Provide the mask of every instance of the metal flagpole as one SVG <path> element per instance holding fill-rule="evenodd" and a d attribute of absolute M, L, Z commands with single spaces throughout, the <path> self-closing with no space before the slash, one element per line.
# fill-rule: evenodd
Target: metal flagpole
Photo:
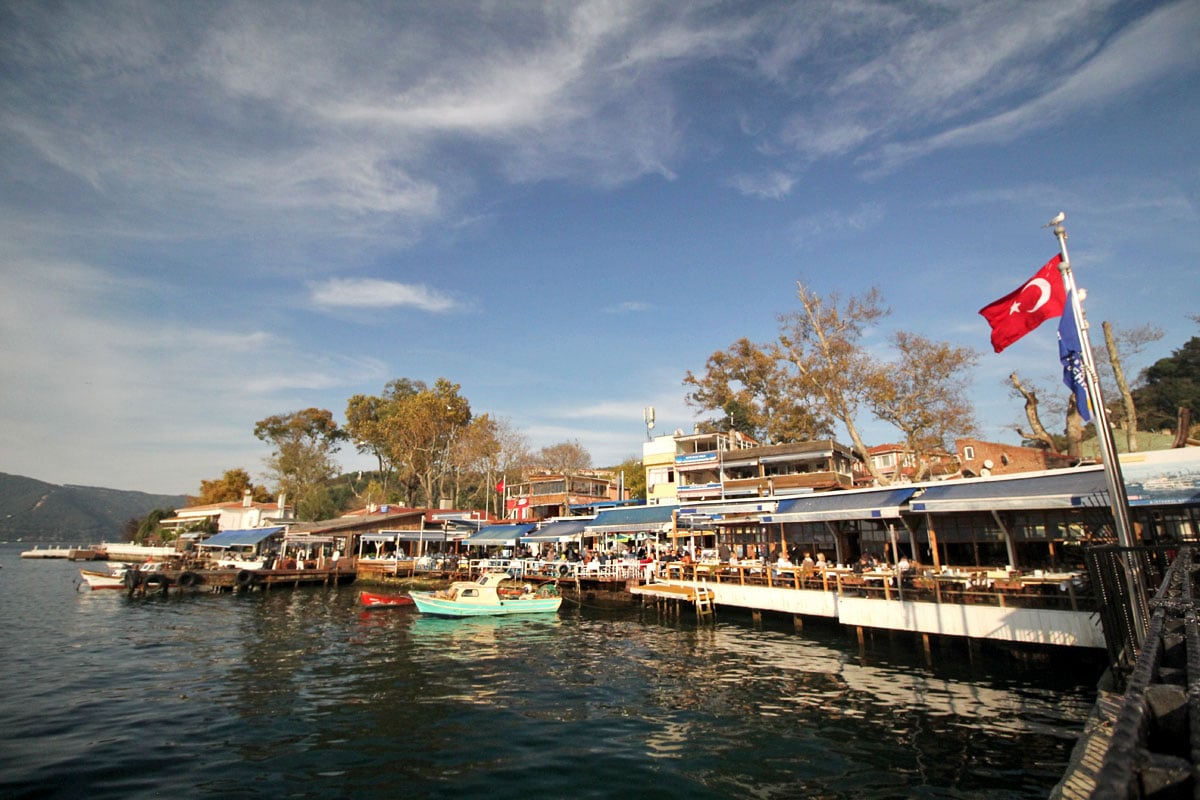
<path fill-rule="evenodd" d="M 1097 436 L 1101 445 L 1104 471 L 1118 543 L 1123 548 L 1131 548 L 1138 544 L 1130 521 L 1128 497 L 1103 398 L 1088 333 L 1089 325 L 1086 321 L 1072 271 L 1066 243 L 1067 234 L 1063 225 L 1064 214 L 1055 218 L 1053 232 L 1060 244 L 1061 260 L 1059 267 L 1070 300 L 1081 345 L 1081 358 Z M 1129 551 L 1126 563 L 1126 573 L 1132 613 L 1139 648 L 1145 640 L 1146 597 L 1140 590 L 1142 581 L 1135 554 Z"/>

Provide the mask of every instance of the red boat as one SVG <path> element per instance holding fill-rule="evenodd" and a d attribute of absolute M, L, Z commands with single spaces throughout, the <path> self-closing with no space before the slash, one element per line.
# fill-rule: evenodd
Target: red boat
<path fill-rule="evenodd" d="M 413 599 L 406 595 L 399 595 L 383 594 L 361 591 L 360 598 L 362 605 L 369 607 L 388 607 L 409 606 L 414 605 Z"/>

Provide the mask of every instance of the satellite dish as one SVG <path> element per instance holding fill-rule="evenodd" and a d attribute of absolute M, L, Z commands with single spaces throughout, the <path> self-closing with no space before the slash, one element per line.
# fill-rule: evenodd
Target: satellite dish
<path fill-rule="evenodd" d="M 985 459 L 982 464 L 983 468 L 990 470 L 994 467 L 994 462 L 990 459 Z"/>

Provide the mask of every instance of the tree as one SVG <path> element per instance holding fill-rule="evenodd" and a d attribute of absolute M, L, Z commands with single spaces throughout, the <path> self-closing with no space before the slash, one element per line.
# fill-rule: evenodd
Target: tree
<path fill-rule="evenodd" d="M 241 468 L 226 470 L 220 479 L 201 480 L 199 495 L 188 498 L 189 505 L 207 505 L 241 500 L 248 489 L 251 493 L 254 502 L 270 502 L 271 495 L 265 486 L 253 484 L 251 477 L 247 471 Z"/>
<path fill-rule="evenodd" d="M 797 292 L 802 311 L 781 316 L 782 331 L 777 355 L 796 368 L 798 384 L 804 395 L 819 398 L 827 412 L 846 428 L 854 447 L 877 482 L 888 484 L 867 455 L 867 448 L 857 428 L 859 408 L 868 401 L 869 394 L 881 378 L 879 366 L 861 342 L 865 330 L 890 313 L 883 305 L 878 290 L 874 287 L 860 297 L 850 297 L 842 308 L 839 297 L 835 292 L 825 301 L 799 282 Z"/>
<path fill-rule="evenodd" d="M 388 402 L 388 398 L 363 395 L 359 394 L 351 397 L 347 404 L 345 429 L 348 437 L 353 441 L 358 452 L 375 456 L 381 480 L 381 486 L 385 496 L 389 481 L 394 471 L 394 466 L 388 444 L 384 419 Z"/>
<path fill-rule="evenodd" d="M 162 519 L 173 517 L 175 513 L 175 509 L 154 509 L 140 523 L 132 539 L 136 544 L 143 544 L 150 540 L 159 538 L 160 524 Z"/>
<path fill-rule="evenodd" d="M 622 480 L 628 499 L 645 500 L 647 496 L 646 475 L 645 469 L 640 459 L 633 457 L 629 457 L 616 466 L 604 468 L 604 471 L 623 476 Z"/>
<path fill-rule="evenodd" d="M 1039 407 L 1040 403 L 1035 389 L 1031 387 L 1027 388 L 1019 378 L 1015 370 L 1009 377 L 1011 383 L 1015 390 L 1024 400 L 1024 406 L 1026 418 L 1031 428 L 1030 432 L 1023 431 L 1020 425 L 1016 425 L 1017 432 L 1023 439 L 1054 453 L 1061 452 L 1057 440 L 1045 429 L 1040 419 Z"/>
<path fill-rule="evenodd" d="M 331 412 L 324 409 L 309 408 L 303 410 L 269 417 L 257 422 L 254 431 L 256 437 L 275 448 L 266 461 L 267 467 L 277 482 L 280 491 L 295 499 L 299 519 L 314 520 L 328 504 L 324 484 L 338 474 L 338 468 L 332 457 L 346 436 L 334 420 Z"/>
<path fill-rule="evenodd" d="M 685 397 L 687 404 L 702 411 L 718 412 L 717 416 L 701 423 L 703 429 L 718 431 L 737 430 L 758 441 L 776 443 L 807 441 L 832 435 L 832 420 L 828 415 L 815 407 L 803 393 L 803 388 L 789 372 L 787 363 L 779 360 L 773 348 L 765 348 L 742 337 L 726 350 L 713 353 L 708 359 L 703 376 L 696 376 L 689 370 L 684 378 L 683 385 L 692 387 Z"/>
<path fill-rule="evenodd" d="M 402 481 L 411 480 L 410 488 L 418 488 L 428 506 L 435 506 L 443 494 L 445 480 L 454 468 L 451 454 L 455 443 L 472 419 L 470 404 L 460 393 L 460 386 L 440 377 L 431 389 L 423 383 L 401 379 L 388 384 L 388 403 L 381 409 L 382 439 L 391 462 L 396 467 Z"/>
<path fill-rule="evenodd" d="M 558 474 L 569 474 L 586 470 L 591 468 L 592 459 L 590 453 L 577 439 L 544 447 L 534 457 L 534 466 Z"/>
<path fill-rule="evenodd" d="M 1168 357 L 1159 360 L 1145 370 L 1143 385 L 1133 392 L 1137 407 L 1141 411 L 1143 427 L 1157 429 L 1171 428 L 1176 424 L 1180 407 L 1195 411 L 1200 401 L 1200 338 L 1193 337 Z"/>
<path fill-rule="evenodd" d="M 1112 372 L 1121 401 L 1122 412 L 1118 417 L 1125 425 L 1127 452 L 1134 452 L 1138 450 L 1138 422 L 1135 399 L 1125 376 L 1123 361 L 1141 352 L 1149 343 L 1160 340 L 1163 335 L 1161 329 L 1151 325 L 1143 326 L 1116 334 L 1111 324 L 1105 320 L 1102 325 L 1106 346 L 1104 353 Z M 1097 353 L 1096 361 L 1101 364 L 1105 359 Z"/>
<path fill-rule="evenodd" d="M 975 427 L 972 406 L 966 396 L 966 372 L 977 363 L 978 354 L 972 349 L 934 341 L 914 333 L 896 331 L 891 338 L 900 356 L 892 366 L 880 370 L 875 380 L 868 384 L 867 399 L 876 417 L 895 426 L 904 436 L 905 455 L 914 454 L 918 463 L 915 479 L 924 479 L 932 463 L 928 454 L 945 451 L 947 438 L 970 433 Z"/>

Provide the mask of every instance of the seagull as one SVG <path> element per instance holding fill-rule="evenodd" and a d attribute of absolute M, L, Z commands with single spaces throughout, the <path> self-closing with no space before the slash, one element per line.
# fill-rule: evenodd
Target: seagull
<path fill-rule="evenodd" d="M 1060 224 L 1064 221 L 1065 217 L 1065 212 L 1060 211 L 1058 214 L 1045 225 L 1042 227 L 1053 227 Z"/>

